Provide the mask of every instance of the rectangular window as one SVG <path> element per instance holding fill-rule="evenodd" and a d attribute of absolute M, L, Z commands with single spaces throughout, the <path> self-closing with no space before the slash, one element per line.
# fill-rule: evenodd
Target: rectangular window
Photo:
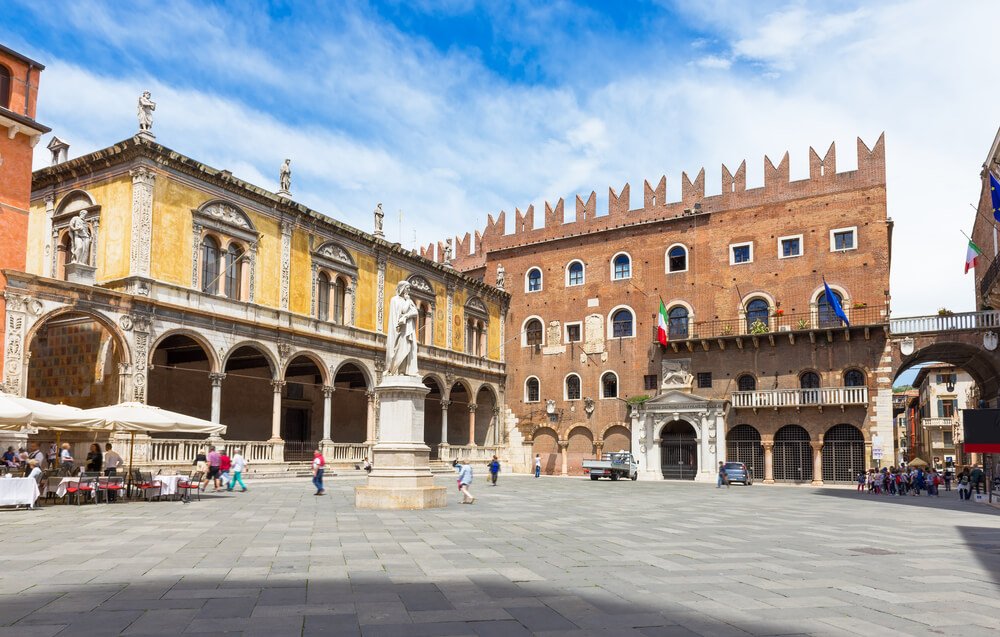
<path fill-rule="evenodd" d="M 802 235 L 796 235 L 779 238 L 779 259 L 798 257 L 802 255 Z"/>
<path fill-rule="evenodd" d="M 846 251 L 856 249 L 857 245 L 856 235 L 858 230 L 855 227 L 830 230 L 830 247 L 831 251 Z"/>
<path fill-rule="evenodd" d="M 697 387 L 703 389 L 708 388 L 708 389 L 712 388 L 712 372 L 698 372 L 697 375 Z"/>
<path fill-rule="evenodd" d="M 730 244 L 730 265 L 749 263 L 753 261 L 753 245 L 752 241 L 747 243 L 737 244 Z"/>
<path fill-rule="evenodd" d="M 579 342 L 582 340 L 581 331 L 582 323 L 566 323 L 566 342 L 570 343 Z"/>
<path fill-rule="evenodd" d="M 938 399 L 938 417 L 945 418 L 953 417 L 955 414 L 956 401 L 952 399 Z"/>
<path fill-rule="evenodd" d="M 657 375 L 644 375 L 644 390 L 655 390 L 657 387 Z"/>

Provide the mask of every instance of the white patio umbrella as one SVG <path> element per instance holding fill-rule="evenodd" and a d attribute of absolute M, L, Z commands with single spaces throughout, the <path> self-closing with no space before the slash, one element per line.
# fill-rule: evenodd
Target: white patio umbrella
<path fill-rule="evenodd" d="M 0 429 L 17 431 L 29 426 L 30 422 L 31 410 L 26 407 L 6 394 L 0 394 Z"/>
<path fill-rule="evenodd" d="M 170 433 L 225 434 L 226 426 L 183 414 L 136 402 L 127 402 L 114 405 L 83 410 L 88 416 L 105 421 L 102 429 L 131 432 L 128 475 L 131 476 L 134 441 L 136 432 Z"/>
<path fill-rule="evenodd" d="M 67 405 L 47 403 L 2 392 L 0 396 L 0 429 L 19 429 L 23 427 L 30 427 L 58 431 L 84 431 L 102 427 L 105 423 L 103 418 L 88 415 L 84 410 Z M 28 415 L 17 419 L 20 411 L 26 411 Z"/>

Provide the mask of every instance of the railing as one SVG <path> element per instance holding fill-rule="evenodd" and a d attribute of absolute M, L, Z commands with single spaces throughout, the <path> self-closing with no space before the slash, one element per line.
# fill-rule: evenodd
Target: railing
<path fill-rule="evenodd" d="M 231 457 L 238 452 L 249 462 L 269 462 L 274 460 L 274 445 L 268 442 L 256 441 L 222 441 L 212 442 L 205 440 L 177 439 L 150 439 L 147 462 L 160 465 L 175 464 L 187 465 L 192 463 L 200 450 L 206 450 L 210 444 L 214 444 L 218 450 L 223 450 Z M 141 461 L 138 448 L 136 461 Z"/>
<path fill-rule="evenodd" d="M 990 310 L 982 311 L 889 319 L 890 334 L 897 335 L 936 332 L 945 331 L 970 330 L 988 328 L 1000 328 L 1000 311 Z"/>
<path fill-rule="evenodd" d="M 986 299 L 991 288 L 1000 274 L 1000 258 L 993 261 L 980 282 L 980 294 L 981 298 Z"/>
<path fill-rule="evenodd" d="M 754 391 L 737 391 L 732 393 L 732 406 L 738 408 L 769 408 L 815 406 L 868 405 L 868 387 L 826 387 L 809 389 L 778 389 Z"/>
<path fill-rule="evenodd" d="M 498 446 L 488 446 L 450 445 L 441 456 L 440 460 L 451 461 L 456 459 L 466 461 L 486 461 L 491 460 L 494 455 L 500 456 L 502 447 Z"/>
<path fill-rule="evenodd" d="M 956 420 L 950 417 L 932 417 L 930 418 L 921 418 L 920 422 L 921 426 L 926 428 L 937 427 L 946 428 L 950 429 L 954 427 Z"/>
<path fill-rule="evenodd" d="M 692 322 L 688 323 L 686 332 L 682 327 L 673 326 L 668 336 L 669 341 L 679 341 L 691 339 L 710 339 L 739 336 L 761 336 L 770 334 L 825 329 L 836 329 L 844 327 L 840 319 L 828 311 L 787 314 L 780 309 L 758 319 L 745 317 Z M 881 325 L 887 321 L 883 307 L 845 307 L 844 310 L 852 326 Z M 657 329 L 652 330 L 653 340 L 656 340 Z"/>
<path fill-rule="evenodd" d="M 367 457 L 371 457 L 369 446 L 361 443 L 332 443 L 324 445 L 324 455 L 327 462 L 358 462 L 362 461 Z"/>

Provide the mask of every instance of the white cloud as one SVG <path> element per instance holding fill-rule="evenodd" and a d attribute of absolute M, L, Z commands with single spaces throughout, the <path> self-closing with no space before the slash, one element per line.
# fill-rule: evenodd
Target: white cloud
<path fill-rule="evenodd" d="M 728 70 L 732 64 L 732 60 L 720 56 L 710 55 L 696 60 L 695 64 L 703 68 L 710 69 L 715 69 Z"/>

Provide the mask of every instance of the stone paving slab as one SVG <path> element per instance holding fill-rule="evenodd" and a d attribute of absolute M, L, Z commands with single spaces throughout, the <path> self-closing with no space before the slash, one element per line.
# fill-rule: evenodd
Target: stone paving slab
<path fill-rule="evenodd" d="M 333 479 L 326 498 L 313 497 L 308 480 L 259 482 L 248 493 L 212 494 L 194 503 L 164 502 L 44 508 L 38 511 L 0 511 L 0 635 L 234 635 L 368 637 L 454 635 L 476 637 L 535 635 L 624 637 L 786 635 L 995 635 L 1000 627 L 1000 510 L 951 498 L 875 497 L 839 488 L 725 488 L 691 483 L 639 483 L 505 476 L 497 487 L 477 486 L 477 503 L 428 511 L 357 511 L 352 504 L 357 478 Z"/>

